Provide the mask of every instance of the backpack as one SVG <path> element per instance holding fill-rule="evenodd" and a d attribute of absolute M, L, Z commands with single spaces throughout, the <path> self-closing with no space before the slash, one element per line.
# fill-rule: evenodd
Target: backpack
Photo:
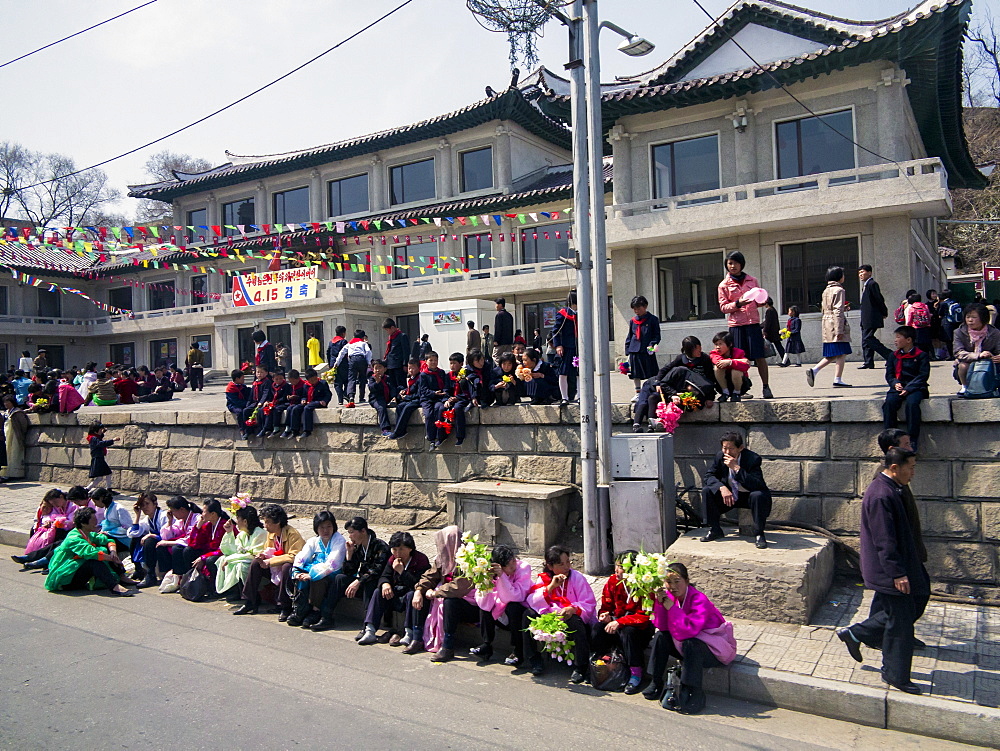
<path fill-rule="evenodd" d="M 946 322 L 959 327 L 963 322 L 963 309 L 960 303 L 952 301 L 948 305 Z"/>
<path fill-rule="evenodd" d="M 997 396 L 997 390 L 1000 385 L 1000 380 L 998 380 L 996 366 L 990 361 L 980 361 L 973 363 L 970 367 L 967 377 L 966 389 L 963 395 L 966 398 L 988 398 Z"/>
<path fill-rule="evenodd" d="M 929 310 L 925 304 L 921 303 L 914 303 L 913 308 L 913 321 L 916 328 L 923 328 L 930 327 L 932 323 L 932 318 Z"/>
<path fill-rule="evenodd" d="M 894 322 L 901 325 L 905 323 L 905 309 L 906 303 L 905 301 L 899 305 L 894 314 Z"/>

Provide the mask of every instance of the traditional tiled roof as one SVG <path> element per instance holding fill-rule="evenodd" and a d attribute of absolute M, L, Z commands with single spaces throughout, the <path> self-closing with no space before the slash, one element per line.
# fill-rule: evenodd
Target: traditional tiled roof
<path fill-rule="evenodd" d="M 438 138 L 496 120 L 507 120 L 517 123 L 530 132 L 563 148 L 570 149 L 570 133 L 562 124 L 545 115 L 515 87 L 453 112 L 408 125 L 313 148 L 280 154 L 243 156 L 227 153 L 231 158 L 230 162 L 198 174 L 175 173 L 176 180 L 130 186 L 129 196 L 169 201 L 183 195 L 245 182 L 331 162 L 432 138 Z"/>
<path fill-rule="evenodd" d="M 971 13 L 971 0 L 927 0 L 911 11 L 889 19 L 872 22 L 847 21 L 771 0 L 739 0 L 720 20 L 721 29 L 713 25 L 666 63 L 646 73 L 604 87 L 602 97 L 605 126 L 626 115 L 677 108 L 750 94 L 800 82 L 817 76 L 874 61 L 892 61 L 904 69 L 910 81 L 906 90 L 928 154 L 942 158 L 952 188 L 982 188 L 987 183 L 970 158 L 962 124 L 961 81 L 963 35 Z M 680 80 L 730 37 L 750 22 L 816 41 L 819 49 L 786 59 L 703 78 Z M 570 97 L 551 85 L 539 103 L 545 111 L 566 121 L 570 113 Z M 550 71 L 538 77 L 538 87 L 552 79 Z M 831 41 L 823 47 L 825 34 Z"/>

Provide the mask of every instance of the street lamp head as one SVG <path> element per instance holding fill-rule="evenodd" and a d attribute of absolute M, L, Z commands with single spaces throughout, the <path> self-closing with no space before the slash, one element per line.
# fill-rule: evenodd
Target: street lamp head
<path fill-rule="evenodd" d="M 635 57 L 644 56 L 648 54 L 654 49 L 655 45 L 645 38 L 635 35 L 630 35 L 618 46 L 618 50 L 627 55 Z"/>

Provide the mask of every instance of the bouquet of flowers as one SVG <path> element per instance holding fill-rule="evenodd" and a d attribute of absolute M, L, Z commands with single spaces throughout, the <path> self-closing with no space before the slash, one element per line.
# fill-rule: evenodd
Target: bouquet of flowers
<path fill-rule="evenodd" d="M 461 381 L 467 380 L 472 371 L 468 367 L 464 366 L 458 371 L 458 380 Z"/>
<path fill-rule="evenodd" d="M 665 432 L 672 435 L 676 429 L 683 411 L 681 407 L 668 400 L 659 404 L 656 411 L 656 416 L 663 427 Z"/>
<path fill-rule="evenodd" d="M 49 399 L 45 398 L 37 398 L 33 403 L 33 404 L 37 410 L 41 410 L 48 409 L 50 405 Z"/>
<path fill-rule="evenodd" d="M 456 569 L 462 577 L 470 580 L 478 592 L 488 592 L 493 590 L 495 583 L 491 571 L 490 556 L 486 545 L 479 542 L 479 536 L 465 532 L 462 538 L 462 543 L 456 551 Z"/>
<path fill-rule="evenodd" d="M 630 372 L 630 366 L 628 361 L 624 361 L 618 365 L 618 369 L 620 373 L 627 376 Z"/>
<path fill-rule="evenodd" d="M 337 370 L 336 368 L 330 368 L 323 372 L 323 377 L 329 384 L 333 384 L 336 380 Z"/>
<path fill-rule="evenodd" d="M 273 406 L 272 402 L 265 402 L 262 409 L 264 415 L 267 416 L 271 413 Z"/>
<path fill-rule="evenodd" d="M 508 374 L 502 377 L 502 382 L 509 385 L 513 385 L 515 382 L 514 376 Z"/>
<path fill-rule="evenodd" d="M 575 369 L 579 367 L 580 360 L 579 356 L 574 356 L 572 360 L 572 365 Z"/>
<path fill-rule="evenodd" d="M 624 570 L 624 583 L 632 599 L 640 602 L 643 608 L 648 611 L 652 610 L 654 592 L 663 588 L 670 562 L 664 554 L 648 554 L 641 552 L 635 556 L 628 556 L 621 562 Z"/>
<path fill-rule="evenodd" d="M 439 428 L 444 430 L 446 435 L 450 435 L 454 425 L 454 416 L 455 412 L 454 409 L 448 409 L 443 411 L 442 416 L 442 420 L 435 421 L 435 427 Z"/>
<path fill-rule="evenodd" d="M 532 381 L 532 372 L 531 368 L 526 367 L 522 367 L 517 370 L 518 377 L 519 377 L 524 381 Z"/>
<path fill-rule="evenodd" d="M 702 406 L 700 401 L 693 392 L 688 391 L 678 395 L 680 400 L 680 406 L 684 412 L 689 412 L 694 411 L 698 409 Z"/>
<path fill-rule="evenodd" d="M 239 493 L 229 499 L 230 506 L 229 509 L 230 515 L 234 515 L 241 509 L 250 504 L 251 500 L 250 493 Z"/>
<path fill-rule="evenodd" d="M 534 639 L 542 643 L 544 651 L 551 655 L 559 662 L 573 662 L 575 643 L 567 634 L 567 624 L 562 617 L 554 613 L 548 613 L 529 620 L 529 631 Z"/>
<path fill-rule="evenodd" d="M 651 355 L 655 355 L 658 351 L 659 345 L 657 342 L 657 344 L 649 345 L 647 348 L 647 353 Z"/>
<path fill-rule="evenodd" d="M 783 340 L 790 338 L 791 333 L 788 328 L 782 328 L 779 332 L 780 338 Z"/>

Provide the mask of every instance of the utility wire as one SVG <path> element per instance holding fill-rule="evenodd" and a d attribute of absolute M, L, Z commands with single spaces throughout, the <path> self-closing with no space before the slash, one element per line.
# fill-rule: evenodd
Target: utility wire
<path fill-rule="evenodd" d="M 415 0 L 405 0 L 397 6 L 329 48 L 277 78 L 265 84 L 236 100 L 188 124 L 174 130 L 158 138 L 120 154 L 92 165 L 34 184 L 17 188 L 17 191 L 26 190 L 88 171 L 118 160 L 161 142 L 171 137 L 189 129 L 241 103 L 287 78 L 367 31 L 414 1 Z"/>
<path fill-rule="evenodd" d="M 39 48 L 8 61 L 0 64 L 1 68 L 24 59 L 30 56 L 87 32 L 131 13 L 142 8 L 157 2 L 157 0 L 147 0 L 149 1 L 131 9 L 67 36 L 52 42 Z"/>

